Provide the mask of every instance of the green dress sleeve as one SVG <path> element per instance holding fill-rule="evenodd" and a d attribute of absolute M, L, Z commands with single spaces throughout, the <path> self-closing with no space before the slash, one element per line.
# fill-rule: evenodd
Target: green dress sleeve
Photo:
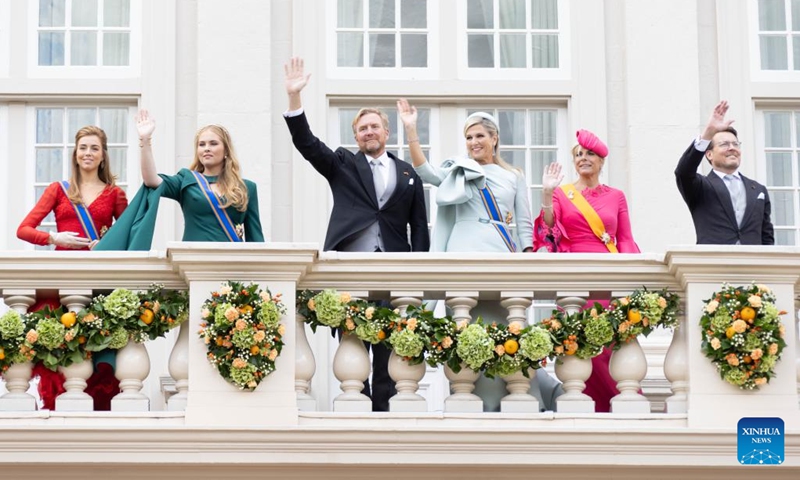
<path fill-rule="evenodd" d="M 248 191 L 248 204 L 246 209 L 244 222 L 245 230 L 245 240 L 248 242 L 264 242 L 264 238 L 261 224 L 258 203 L 257 187 L 255 183 L 249 180 L 244 180 L 246 186 Z"/>

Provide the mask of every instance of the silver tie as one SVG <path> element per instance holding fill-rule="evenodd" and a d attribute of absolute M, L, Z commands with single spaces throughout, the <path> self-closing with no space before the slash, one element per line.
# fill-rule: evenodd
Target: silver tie
<path fill-rule="evenodd" d="M 386 183 L 384 177 L 381 170 L 383 166 L 382 161 L 375 159 L 370 160 L 373 176 L 373 180 L 376 193 L 376 197 L 380 204 L 380 200 L 384 193 L 386 189 Z"/>
<path fill-rule="evenodd" d="M 741 226 L 742 221 L 746 205 L 746 202 L 742 180 L 732 175 L 725 175 L 724 180 L 729 191 L 734 209 L 735 216 L 738 226 Z"/>

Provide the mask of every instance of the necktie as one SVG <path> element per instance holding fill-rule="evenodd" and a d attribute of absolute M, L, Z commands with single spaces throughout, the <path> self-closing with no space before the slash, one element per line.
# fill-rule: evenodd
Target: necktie
<path fill-rule="evenodd" d="M 738 226 L 740 226 L 742 221 L 746 204 L 746 200 L 745 198 L 743 184 L 741 180 L 732 175 L 725 175 L 724 180 L 729 191 L 734 209 L 735 216 Z"/>
<path fill-rule="evenodd" d="M 377 159 L 370 160 L 372 170 L 374 185 L 377 199 L 380 200 L 384 193 L 386 188 L 386 184 L 382 170 L 383 166 L 382 162 Z"/>

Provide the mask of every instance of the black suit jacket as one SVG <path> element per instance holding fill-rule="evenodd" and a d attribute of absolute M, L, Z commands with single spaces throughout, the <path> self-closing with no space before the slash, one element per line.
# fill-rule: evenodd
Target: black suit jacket
<path fill-rule="evenodd" d="M 693 142 L 682 156 L 675 171 L 677 186 L 693 217 L 698 244 L 734 244 L 738 241 L 743 245 L 774 245 L 773 226 L 770 219 L 771 207 L 768 191 L 763 185 L 740 174 L 746 194 L 746 206 L 741 227 L 737 226 L 733 205 L 729 192 L 723 180 L 713 172 L 706 176 L 697 173 L 697 168 L 705 157 L 703 152 L 696 149 Z"/>
<path fill-rule="evenodd" d="M 428 251 L 430 245 L 424 196 L 423 183 L 411 166 L 390 153 L 397 170 L 397 185 L 390 199 L 380 208 L 377 200 L 372 173 L 365 155 L 360 152 L 355 154 L 341 146 L 334 152 L 311 132 L 305 114 L 293 117 L 285 117 L 295 147 L 312 166 L 327 179 L 333 194 L 334 204 L 329 223 L 323 250 L 337 250 L 344 240 L 368 227 L 377 219 L 380 228 L 385 250 L 395 252 Z M 410 246 L 408 238 L 408 226 L 410 226 Z"/>

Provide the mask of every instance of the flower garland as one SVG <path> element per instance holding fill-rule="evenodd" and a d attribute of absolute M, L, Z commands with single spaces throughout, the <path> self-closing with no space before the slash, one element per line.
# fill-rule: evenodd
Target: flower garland
<path fill-rule="evenodd" d="M 528 378 L 530 370 L 534 370 L 546 366 L 548 356 L 552 354 L 553 344 L 548 332 L 539 326 L 530 326 L 524 327 L 518 322 L 513 322 L 508 325 L 493 323 L 486 325 L 486 332 L 494 344 L 493 355 L 483 366 L 484 374 L 490 378 L 497 376 L 507 376 L 520 371 Z"/>
<path fill-rule="evenodd" d="M 14 310 L 10 310 L 0 317 L 0 373 L 5 372 L 13 364 L 32 360 L 35 356 L 35 352 L 30 348 L 25 345 L 27 333 L 33 328 L 33 324 L 27 315 L 21 315 Z"/>
<path fill-rule="evenodd" d="M 786 345 L 784 340 L 785 330 L 779 316 L 787 312 L 776 309 L 775 296 L 767 286 L 754 285 L 734 287 L 726 283 L 705 302 L 700 322 L 703 332 L 702 351 L 714 364 L 723 380 L 742 389 L 754 390 L 767 383 L 774 375 L 774 369 Z"/>
<path fill-rule="evenodd" d="M 225 379 L 243 390 L 252 390 L 275 369 L 275 362 L 281 351 L 284 344 L 282 338 L 285 332 L 285 326 L 279 322 L 286 311 L 279 294 L 272 295 L 269 289 L 262 290 L 255 284 L 244 285 L 238 282 L 226 282 L 205 301 L 201 310 L 202 323 L 199 335 L 207 346 L 207 357 L 209 361 Z"/>
<path fill-rule="evenodd" d="M 307 290 L 297 293 L 297 312 L 303 316 L 314 332 L 320 326 L 340 329 L 346 333 L 354 333 L 359 339 L 374 344 L 384 342 L 399 318 L 399 314 L 391 309 L 378 307 L 371 303 L 358 299 L 352 299 L 349 293 L 328 289 L 317 293 Z"/>
<path fill-rule="evenodd" d="M 652 292 L 644 288 L 634 291 L 631 295 L 615 299 L 610 302 L 608 311 L 610 320 L 615 332 L 617 343 L 631 341 L 640 335 L 648 336 L 657 327 L 673 328 L 679 324 L 677 315 L 679 303 L 679 296 L 664 289 L 657 292 Z"/>
<path fill-rule="evenodd" d="M 549 318 L 541 321 L 541 326 L 548 331 L 554 344 L 553 357 L 575 356 L 582 359 L 590 359 L 600 354 L 604 348 L 610 345 L 614 339 L 614 329 L 609 318 L 609 314 L 599 303 L 595 303 L 593 308 L 580 311 L 576 313 L 569 314 L 561 310 L 554 310 Z"/>

